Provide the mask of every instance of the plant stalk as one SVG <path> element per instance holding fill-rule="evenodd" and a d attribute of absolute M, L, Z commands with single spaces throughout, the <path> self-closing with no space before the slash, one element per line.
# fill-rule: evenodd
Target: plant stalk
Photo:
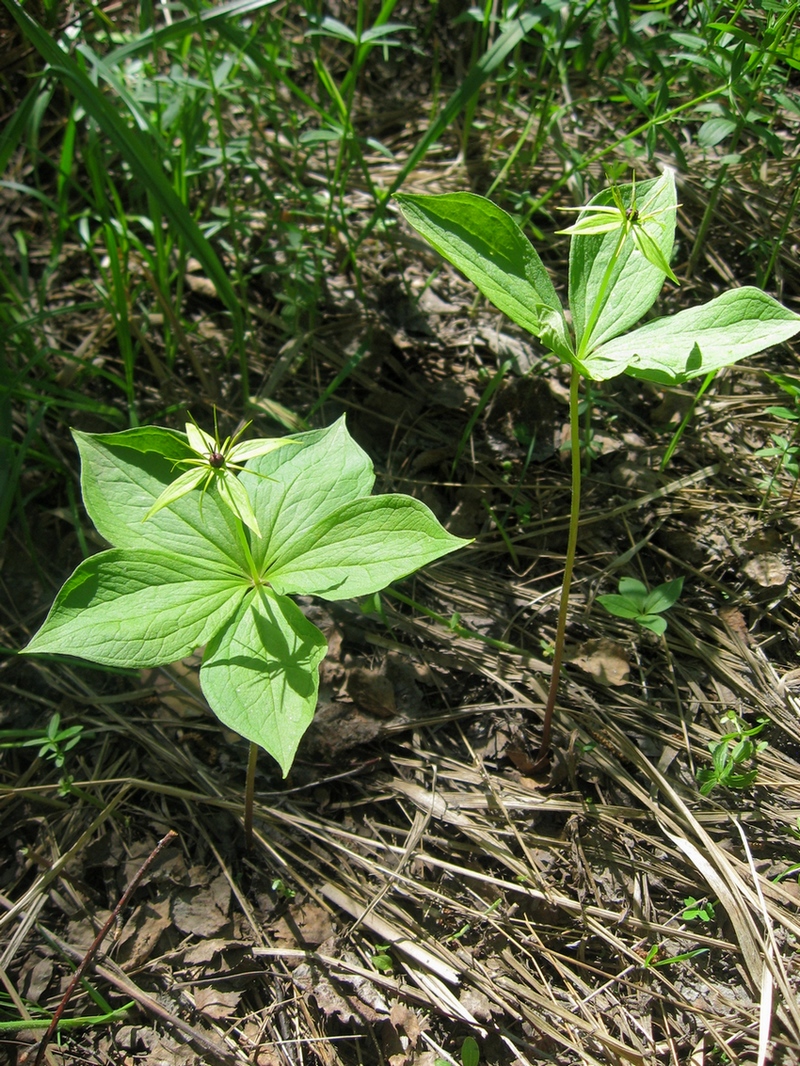
<path fill-rule="evenodd" d="M 581 474 L 579 400 L 580 372 L 573 366 L 571 370 L 569 406 L 571 453 L 571 501 L 569 530 L 560 604 L 555 641 L 550 685 L 544 715 L 540 746 L 535 766 L 537 770 L 545 768 L 549 752 L 553 718 L 563 657 L 570 592 L 576 554 L 580 514 Z"/>
<path fill-rule="evenodd" d="M 254 742 L 250 742 L 246 782 L 244 810 L 244 823 L 245 843 L 248 851 L 252 849 L 253 835 L 253 820 L 255 777 L 258 753 L 258 747 Z"/>

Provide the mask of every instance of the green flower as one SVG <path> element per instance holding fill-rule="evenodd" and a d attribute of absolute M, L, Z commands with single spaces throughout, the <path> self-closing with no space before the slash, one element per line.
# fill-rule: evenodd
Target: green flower
<path fill-rule="evenodd" d="M 250 424 L 246 423 L 237 433 L 220 443 L 215 414 L 215 433 L 213 437 L 191 422 L 184 425 L 190 447 L 197 457 L 181 460 L 175 465 L 187 465 L 191 467 L 167 486 L 144 517 L 144 522 L 162 509 L 202 485 L 203 495 L 214 482 L 221 499 L 233 513 L 260 538 L 261 533 L 247 492 L 235 472 L 243 469 L 242 463 L 284 446 L 299 443 L 290 439 L 270 439 L 260 438 L 236 443 Z"/>
<path fill-rule="evenodd" d="M 617 186 L 611 186 L 610 191 L 614 201 L 613 205 L 601 205 L 593 204 L 580 208 L 581 216 L 575 224 L 556 233 L 582 236 L 600 235 L 620 230 L 619 252 L 627 236 L 631 235 L 641 254 L 653 265 L 659 269 L 675 283 L 679 283 L 657 242 L 647 230 L 646 223 L 651 223 L 662 229 L 664 224 L 656 217 L 665 210 L 677 210 L 677 206 L 647 213 L 652 198 L 639 208 L 636 203 L 635 176 L 631 186 L 630 206 L 626 207 Z M 574 210 L 568 207 L 561 210 Z"/>

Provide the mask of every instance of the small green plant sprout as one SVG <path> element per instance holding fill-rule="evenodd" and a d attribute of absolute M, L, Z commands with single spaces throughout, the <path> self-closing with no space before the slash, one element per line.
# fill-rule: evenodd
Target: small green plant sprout
<path fill-rule="evenodd" d="M 778 457 L 778 462 L 771 477 L 764 481 L 761 486 L 765 493 L 764 501 L 772 493 L 777 478 L 781 470 L 785 470 L 794 480 L 789 500 L 790 503 L 800 477 L 800 447 L 797 442 L 800 435 L 800 379 L 786 375 L 767 373 L 767 377 L 776 384 L 792 399 L 794 406 L 774 405 L 766 408 L 765 413 L 771 416 L 795 424 L 790 439 L 778 434 L 770 433 L 773 444 L 754 452 L 757 457 Z"/>
<path fill-rule="evenodd" d="M 218 441 L 206 435 L 146 426 L 111 434 L 73 433 L 81 458 L 81 485 L 84 504 L 99 533 L 112 547 L 83 561 L 61 589 L 45 621 L 26 648 L 25 654 L 75 656 L 113 668 L 144 668 L 170 663 L 204 647 L 200 684 L 209 705 L 225 725 L 273 755 L 285 776 L 315 711 L 319 681 L 318 668 L 327 648 L 324 637 L 290 597 L 308 594 L 332 601 L 369 595 L 469 542 L 449 534 L 424 504 L 401 494 L 371 495 L 375 479 L 372 464 L 340 420 L 328 428 L 295 435 L 292 447 Z M 206 492 L 175 491 L 175 465 L 197 463 L 202 457 L 204 465 L 190 471 Z M 234 482 L 246 495 L 256 524 L 247 521 Z M 167 489 L 172 495 L 164 506 L 156 506 Z M 251 748 L 251 770 L 255 772 L 255 748 Z"/>
<path fill-rule="evenodd" d="M 479 1047 L 475 1038 L 471 1036 L 464 1037 L 461 1049 L 461 1060 L 462 1066 L 478 1066 L 480 1058 Z"/>
<path fill-rule="evenodd" d="M 722 718 L 723 724 L 730 722 L 735 727 L 719 739 L 708 744 L 712 759 L 712 766 L 698 771 L 697 778 L 701 794 L 707 797 L 716 787 L 724 787 L 732 789 L 746 789 L 753 783 L 757 775 L 757 767 L 751 765 L 747 768 L 768 745 L 766 741 L 754 742 L 753 738 L 757 737 L 765 727 L 768 720 L 762 717 L 754 727 L 747 729 L 733 710 L 728 710 Z"/>
<path fill-rule="evenodd" d="M 680 577 L 660 585 L 651 591 L 639 580 L 631 577 L 624 577 L 619 580 L 618 593 L 598 596 L 598 600 L 609 613 L 617 617 L 632 619 L 639 625 L 659 635 L 663 635 L 667 628 L 667 621 L 662 614 L 669 610 L 678 599 L 681 593 L 684 579 Z"/>
<path fill-rule="evenodd" d="M 474 1037 L 468 1036 L 463 1039 L 460 1051 L 460 1058 L 461 1066 L 478 1066 L 480 1059 L 480 1052 L 478 1044 Z M 454 1066 L 455 1060 L 448 1054 L 448 1058 L 438 1057 L 435 1061 L 435 1066 Z"/>
<path fill-rule="evenodd" d="M 84 736 L 83 726 L 79 724 L 61 729 L 61 715 L 57 711 L 52 716 L 45 730 L 39 729 L 16 729 L 0 730 L 0 748 L 39 747 L 38 757 L 51 760 L 59 770 L 65 766 L 67 753 L 77 745 Z"/>
<path fill-rule="evenodd" d="M 709 374 L 800 333 L 800 316 L 754 286 L 726 291 L 709 302 L 634 327 L 652 307 L 667 277 L 676 280 L 671 266 L 676 224 L 677 195 L 673 171 L 665 169 L 662 176 L 639 183 L 620 184 L 600 191 L 581 211 L 570 233 L 568 314 L 538 253 L 513 218 L 489 200 L 470 193 L 396 196 L 402 215 L 446 259 L 465 274 L 492 303 L 570 367 L 570 446 L 572 501 L 550 687 L 544 712 L 540 753 L 542 764 L 549 750 L 551 728 L 565 643 L 567 614 L 580 518 L 580 394 L 582 378 L 603 381 L 623 373 L 671 386 Z"/>
<path fill-rule="evenodd" d="M 690 896 L 684 899 L 684 910 L 681 917 L 685 921 L 700 921 L 704 923 L 712 923 L 715 919 L 715 909 L 714 905 L 710 900 L 706 899 L 699 900 L 692 896 Z"/>
<path fill-rule="evenodd" d="M 288 886 L 283 879 L 278 877 L 273 879 L 271 883 L 272 891 L 282 898 L 288 901 L 293 899 L 296 894 L 295 890 Z"/>
<path fill-rule="evenodd" d="M 643 964 L 645 968 L 659 968 L 690 960 L 698 956 L 703 955 L 708 953 L 708 948 L 700 948 L 694 949 L 671 956 L 663 958 L 659 958 L 659 954 L 661 950 L 661 945 L 657 944 L 653 944 L 644 959 Z"/>
<path fill-rule="evenodd" d="M 220 442 L 215 409 L 214 414 L 214 437 L 210 436 L 193 422 L 185 423 L 186 436 L 193 455 L 176 461 L 176 466 L 185 465 L 191 467 L 167 486 L 144 517 L 144 522 L 162 509 L 201 486 L 200 507 L 204 495 L 211 484 L 215 484 L 221 500 L 241 521 L 259 537 L 261 533 L 246 490 L 236 475 L 246 461 L 267 454 L 274 449 L 297 443 L 290 438 L 280 439 L 259 438 L 236 443 L 251 423 L 246 423 L 232 436 Z"/>
<path fill-rule="evenodd" d="M 390 953 L 390 945 L 386 944 L 377 944 L 371 958 L 372 963 L 376 970 L 382 973 L 392 970 L 394 963 Z"/>

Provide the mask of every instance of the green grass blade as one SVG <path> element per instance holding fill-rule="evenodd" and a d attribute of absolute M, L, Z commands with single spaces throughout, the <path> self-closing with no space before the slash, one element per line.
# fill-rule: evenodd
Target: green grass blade
<path fill-rule="evenodd" d="M 480 89 L 484 83 L 539 20 L 537 15 L 525 14 L 514 20 L 491 47 L 471 69 L 457 90 L 453 93 L 445 106 L 412 151 L 407 160 L 383 195 L 383 201 L 366 225 L 356 241 L 358 246 L 370 234 L 383 214 L 384 205 L 425 156 L 427 152 Z"/>
<path fill-rule="evenodd" d="M 225 268 L 184 203 L 180 199 L 166 178 L 153 154 L 153 144 L 137 130 L 129 127 L 119 116 L 112 102 L 90 81 L 77 64 L 14 0 L 1 0 L 29 41 L 52 68 L 55 75 L 69 87 L 84 108 L 124 157 L 133 175 L 160 204 L 171 225 L 179 232 L 204 268 L 231 316 L 236 344 L 242 365 L 244 398 L 248 401 L 244 323 L 240 299 L 234 291 Z"/>

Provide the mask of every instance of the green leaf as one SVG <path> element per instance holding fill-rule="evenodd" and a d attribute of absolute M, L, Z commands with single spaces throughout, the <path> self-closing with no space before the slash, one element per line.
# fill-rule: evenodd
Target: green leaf
<path fill-rule="evenodd" d="M 619 579 L 618 588 L 619 593 L 630 599 L 641 607 L 644 605 L 648 592 L 647 586 L 639 580 L 632 577 L 624 576 Z"/>
<path fill-rule="evenodd" d="M 184 435 L 152 427 L 146 430 L 134 429 L 112 434 L 89 434 L 73 431 L 81 458 L 81 484 L 84 504 L 99 533 L 115 547 L 134 549 L 142 547 L 169 551 L 177 548 L 188 557 L 214 562 L 223 567 L 234 567 L 249 575 L 249 570 L 236 534 L 235 519 L 213 489 L 201 496 L 199 491 L 186 495 L 144 521 L 162 493 L 176 478 L 176 460 L 195 457 Z"/>
<path fill-rule="evenodd" d="M 139 668 L 161 665 L 184 657 L 203 644 L 230 618 L 247 588 L 242 578 L 207 562 L 165 551 L 110 549 L 82 562 L 59 592 L 44 623 L 25 650 L 26 654 L 59 654 L 75 656 L 105 665 Z"/>
<path fill-rule="evenodd" d="M 240 605 L 235 615 L 218 635 L 209 642 L 200 673 L 201 687 L 211 707 L 223 723 L 247 739 L 261 746 L 275 758 L 285 776 L 289 771 L 300 740 L 314 716 L 319 682 L 318 668 L 327 648 L 324 637 L 291 600 L 262 589 L 252 591 Z"/>
<path fill-rule="evenodd" d="M 462 1044 L 461 1051 L 461 1060 L 462 1066 L 478 1066 L 480 1057 L 479 1048 L 476 1040 L 471 1036 L 466 1036 Z"/>
<path fill-rule="evenodd" d="M 542 341 L 565 361 L 573 362 L 573 350 L 562 306 L 552 282 L 540 258 L 530 242 L 511 216 L 487 199 L 470 193 L 453 193 L 433 196 L 398 194 L 396 199 L 405 218 L 446 259 L 466 275 L 497 308 Z"/>
<path fill-rule="evenodd" d="M 590 368 L 590 359 L 583 355 L 628 329 L 649 310 L 662 288 L 666 271 L 648 260 L 629 232 L 620 248 L 620 229 L 606 234 L 576 235 L 571 238 L 569 269 L 569 300 L 578 351 L 590 377 L 598 377 Z M 666 169 L 661 177 L 635 185 L 636 208 L 642 212 L 641 227 L 661 252 L 667 264 L 670 260 L 674 239 L 677 198 L 673 171 Z M 632 205 L 633 183 L 603 190 L 590 201 L 587 210 L 595 206 L 612 206 L 615 192 L 626 212 Z"/>
<path fill-rule="evenodd" d="M 671 608 L 678 599 L 682 590 L 684 578 L 680 577 L 656 587 L 646 598 L 643 605 L 643 614 L 659 614 Z"/>
<path fill-rule="evenodd" d="M 704 305 L 687 309 L 675 315 L 655 320 L 626 335 L 601 346 L 585 360 L 587 370 L 594 379 L 602 380 L 623 371 L 635 377 L 673 385 L 727 366 L 776 344 L 784 342 L 800 331 L 800 317 L 756 287 L 743 287 L 727 291 Z"/>
<path fill-rule="evenodd" d="M 635 621 L 642 627 L 650 630 L 658 635 L 663 635 L 667 628 L 667 621 L 660 615 L 650 614 L 638 615 Z"/>
<path fill-rule="evenodd" d="M 375 478 L 371 460 L 349 435 L 343 417 L 329 428 L 292 435 L 303 447 L 280 449 L 250 461 L 240 475 L 240 480 L 247 491 L 261 527 L 262 537 L 252 545 L 254 561 L 260 572 L 279 554 L 290 553 L 295 540 L 302 539 L 311 526 L 346 502 L 370 495 Z"/>
<path fill-rule="evenodd" d="M 622 618 L 635 619 L 639 617 L 641 613 L 640 605 L 635 601 L 625 596 L 617 594 L 605 594 L 597 597 L 598 602 L 612 615 Z"/>
<path fill-rule="evenodd" d="M 373 593 L 431 561 L 470 543 L 448 533 L 424 504 L 410 497 L 392 494 L 359 499 L 344 505 L 307 530 L 278 554 L 263 576 L 279 593 L 312 594 L 328 600 L 337 600 Z"/>

